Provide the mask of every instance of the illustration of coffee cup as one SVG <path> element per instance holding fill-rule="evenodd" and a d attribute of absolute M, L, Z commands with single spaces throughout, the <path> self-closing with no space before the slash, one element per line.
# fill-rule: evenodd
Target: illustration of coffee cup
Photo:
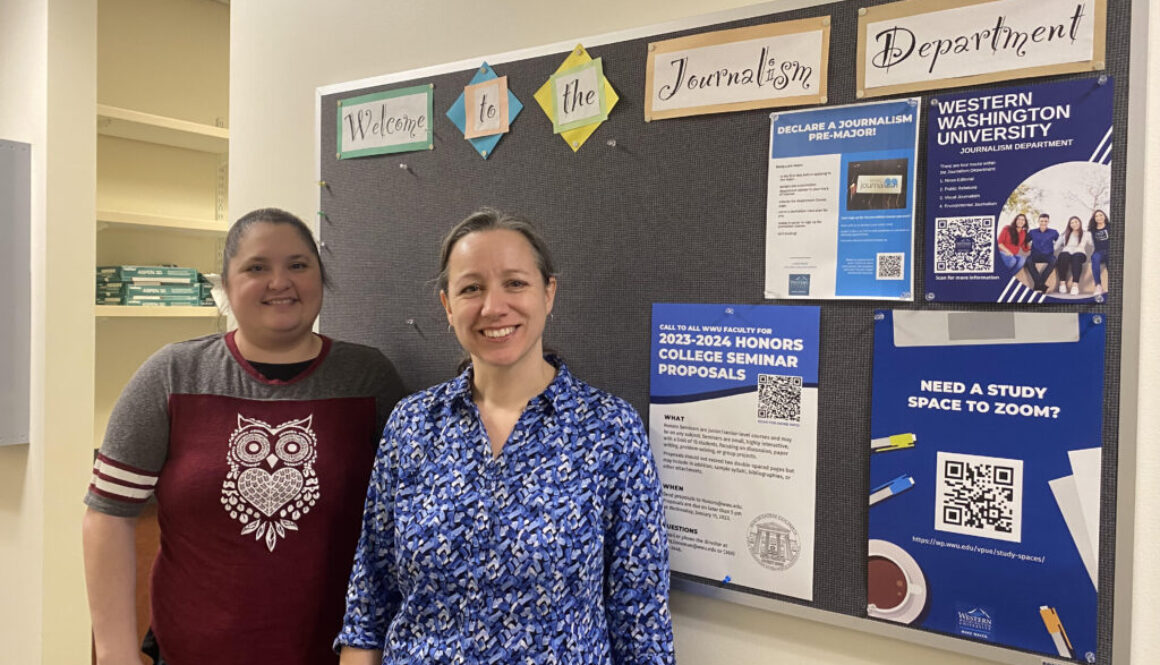
<path fill-rule="evenodd" d="M 906 624 L 914 622 L 921 615 L 927 600 L 926 582 L 921 569 L 911 555 L 897 545 L 883 540 L 871 539 L 869 543 L 868 578 L 868 616 Z"/>

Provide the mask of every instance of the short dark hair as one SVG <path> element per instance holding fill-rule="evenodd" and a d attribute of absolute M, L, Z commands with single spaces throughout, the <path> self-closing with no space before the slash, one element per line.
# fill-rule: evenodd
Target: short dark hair
<path fill-rule="evenodd" d="M 1040 219 L 1050 219 L 1050 215 L 1047 213 L 1040 213 L 1039 218 Z"/>
<path fill-rule="evenodd" d="M 332 284 L 321 259 L 312 231 L 299 217 L 279 208 L 268 207 L 254 210 L 242 216 L 231 227 L 227 235 L 223 252 L 221 274 L 223 286 L 228 283 L 228 265 L 236 255 L 242 238 L 253 224 L 260 223 L 282 224 L 288 225 L 298 233 L 318 263 L 323 285 L 328 288 Z"/>
<path fill-rule="evenodd" d="M 496 230 L 510 230 L 520 233 L 530 243 L 537 266 L 546 284 L 557 274 L 554 262 L 546 242 L 534 224 L 527 218 L 520 215 L 505 213 L 491 207 L 482 207 L 460 222 L 447 233 L 441 242 L 439 272 L 436 280 L 438 292 L 445 292 L 449 285 L 448 264 L 451 252 L 458 241 L 470 234 L 476 232 Z"/>

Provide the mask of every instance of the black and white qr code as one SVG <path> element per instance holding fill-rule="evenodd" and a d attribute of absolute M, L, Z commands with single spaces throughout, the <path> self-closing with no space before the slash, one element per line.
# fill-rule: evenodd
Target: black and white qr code
<path fill-rule="evenodd" d="M 934 251 L 935 273 L 948 274 L 985 274 L 994 272 L 996 239 L 995 230 L 995 218 L 991 216 L 978 216 L 976 217 L 961 217 L 937 218 L 935 226 Z"/>
<path fill-rule="evenodd" d="M 904 253 L 876 253 L 876 280 L 900 280 L 904 279 L 904 271 L 903 262 L 905 255 Z"/>
<path fill-rule="evenodd" d="M 759 374 L 757 395 L 758 403 L 757 416 L 759 420 L 769 419 L 799 423 L 801 418 L 802 376 L 790 376 Z"/>
<path fill-rule="evenodd" d="M 937 474 L 935 520 L 935 529 L 943 531 L 1013 542 L 1021 542 L 1023 466 L 1023 460 L 939 452 L 937 456 Z"/>

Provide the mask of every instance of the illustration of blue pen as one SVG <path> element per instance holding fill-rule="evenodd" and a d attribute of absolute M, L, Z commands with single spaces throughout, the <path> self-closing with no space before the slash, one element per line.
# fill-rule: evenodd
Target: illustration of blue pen
<path fill-rule="evenodd" d="M 912 488 L 915 483 L 913 477 L 906 475 L 902 475 L 872 490 L 869 497 L 869 505 L 873 506 L 877 503 L 890 497 L 901 493 Z"/>

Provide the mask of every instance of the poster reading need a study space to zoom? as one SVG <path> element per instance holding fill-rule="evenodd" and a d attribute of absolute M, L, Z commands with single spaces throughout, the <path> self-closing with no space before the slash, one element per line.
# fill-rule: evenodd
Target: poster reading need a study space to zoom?
<path fill-rule="evenodd" d="M 869 511 L 868 613 L 871 617 L 1087 663 L 1096 662 L 1103 375 L 1106 325 L 1099 314 L 1000 312 L 879 311 L 875 325 Z"/>
<path fill-rule="evenodd" d="M 920 107 L 918 98 L 772 114 L 767 206 L 765 298 L 776 298 L 909 300 L 913 299 L 912 248 L 915 188 L 915 160 Z"/>
<path fill-rule="evenodd" d="M 663 483 L 672 570 L 731 584 L 811 600 L 813 584 L 817 419 L 819 307 L 811 306 L 653 304 L 649 429 Z"/>

